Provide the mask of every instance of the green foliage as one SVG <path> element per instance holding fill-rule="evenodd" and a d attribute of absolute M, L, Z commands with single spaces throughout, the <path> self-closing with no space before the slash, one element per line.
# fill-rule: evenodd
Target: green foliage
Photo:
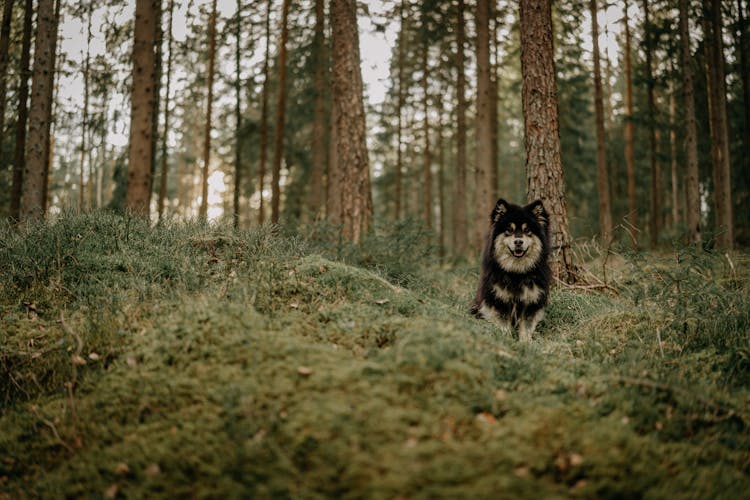
<path fill-rule="evenodd" d="M 546 317 L 530 346 L 467 314 L 477 275 L 475 266 L 440 267 L 417 225 L 379 230 L 356 249 L 330 238 L 335 229 L 317 225 L 308 235 L 283 235 L 271 227 L 234 233 L 229 226 L 168 222 L 152 227 L 137 219 L 98 212 L 0 232 L 0 428 L 0 494 L 9 496 L 244 497 L 493 497 L 497 495 L 556 497 L 726 496 L 750 486 L 747 474 L 749 371 L 748 327 L 750 258 L 743 254 L 724 256 L 679 247 L 672 255 L 614 256 L 603 263 L 593 250 L 586 265 L 609 285 L 602 293 L 572 288 L 555 288 Z"/>

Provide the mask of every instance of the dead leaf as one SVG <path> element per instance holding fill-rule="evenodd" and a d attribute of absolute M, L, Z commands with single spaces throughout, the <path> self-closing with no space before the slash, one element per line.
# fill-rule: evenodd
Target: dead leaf
<path fill-rule="evenodd" d="M 497 423 L 497 419 L 490 413 L 486 412 L 482 412 L 478 414 L 477 414 L 475 418 L 479 422 L 483 424 L 490 425 L 494 425 Z"/>
<path fill-rule="evenodd" d="M 530 474 L 530 470 L 528 466 L 519 466 L 514 469 L 513 474 L 517 476 L 518 477 L 526 477 Z"/>
<path fill-rule="evenodd" d="M 290 307 L 293 309 L 297 309 L 299 308 L 299 304 L 296 302 L 292 302 L 294 303 L 290 303 Z"/>
<path fill-rule="evenodd" d="M 120 475 L 126 474 L 130 472 L 130 468 L 129 467 L 126 463 L 122 462 L 121 462 L 116 465 L 115 470 L 115 474 Z"/>
<path fill-rule="evenodd" d="M 88 354 L 89 359 L 96 361 L 100 359 L 100 358 L 99 354 L 95 352 L 92 352 Z"/>
<path fill-rule="evenodd" d="M 161 472 L 160 466 L 155 463 L 153 463 L 146 467 L 146 468 L 144 472 L 147 476 L 153 477 L 159 475 Z"/>
<path fill-rule="evenodd" d="M 297 370 L 298 374 L 299 374 L 306 377 L 310 376 L 313 372 L 312 368 L 305 366 L 299 366 Z"/>
<path fill-rule="evenodd" d="M 378 305 L 383 305 L 389 303 L 389 300 L 387 299 L 378 299 L 380 300 L 375 300 L 375 303 Z"/>
<path fill-rule="evenodd" d="M 126 364 L 129 366 L 133 367 L 137 365 L 137 361 L 136 361 L 135 357 L 130 356 L 126 358 Z"/>
<path fill-rule="evenodd" d="M 119 488 L 117 484 L 111 484 L 104 492 L 105 499 L 106 498 L 115 498 L 117 495 Z"/>
<path fill-rule="evenodd" d="M 508 396 L 507 392 L 503 389 L 499 389 L 495 391 L 494 397 L 496 401 L 500 401 L 501 402 L 506 400 Z"/>
<path fill-rule="evenodd" d="M 71 360 L 74 365 L 78 366 L 82 366 L 86 364 L 86 362 L 84 358 L 77 354 L 75 354 L 71 356 Z"/>

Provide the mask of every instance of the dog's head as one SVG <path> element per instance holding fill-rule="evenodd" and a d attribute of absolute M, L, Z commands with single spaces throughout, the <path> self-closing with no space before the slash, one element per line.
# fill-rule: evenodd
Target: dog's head
<path fill-rule="evenodd" d="M 546 258 L 547 250 L 548 215 L 541 201 L 537 200 L 523 207 L 509 203 L 500 198 L 496 204 L 491 215 L 492 226 L 491 231 L 491 249 L 492 256 L 499 266 L 506 271 L 514 273 L 526 273 Z"/>

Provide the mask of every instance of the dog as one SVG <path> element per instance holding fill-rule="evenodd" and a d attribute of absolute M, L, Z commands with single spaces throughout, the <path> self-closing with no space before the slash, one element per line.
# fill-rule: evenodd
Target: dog
<path fill-rule="evenodd" d="M 471 311 L 476 316 L 493 322 L 506 329 L 517 327 L 520 341 L 529 343 L 538 324 L 543 318 L 548 299 L 551 273 L 548 261 L 549 248 L 548 237 L 549 217 L 541 201 L 537 200 L 523 207 L 509 203 L 501 198 L 497 202 L 490 216 L 491 223 L 485 243 L 482 256 L 480 280 Z"/>

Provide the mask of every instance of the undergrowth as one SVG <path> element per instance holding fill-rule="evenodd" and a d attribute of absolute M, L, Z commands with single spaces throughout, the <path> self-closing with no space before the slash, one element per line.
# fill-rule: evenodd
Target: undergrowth
<path fill-rule="evenodd" d="M 333 228 L 320 225 L 302 234 L 282 235 L 271 227 L 237 232 L 221 224 L 168 222 L 152 227 L 137 219 L 97 212 L 0 233 L 0 497 L 282 497 L 321 498 L 666 497 L 709 498 L 735 496 L 750 488 L 750 347 L 748 339 L 750 259 L 746 253 L 722 254 L 681 247 L 664 254 L 612 255 L 603 260 L 595 249 L 583 263 L 595 286 L 557 287 L 533 343 L 526 345 L 467 314 L 478 272 L 473 265 L 442 265 L 427 233 L 412 224 L 376 231 L 359 248 L 335 239 Z"/>

